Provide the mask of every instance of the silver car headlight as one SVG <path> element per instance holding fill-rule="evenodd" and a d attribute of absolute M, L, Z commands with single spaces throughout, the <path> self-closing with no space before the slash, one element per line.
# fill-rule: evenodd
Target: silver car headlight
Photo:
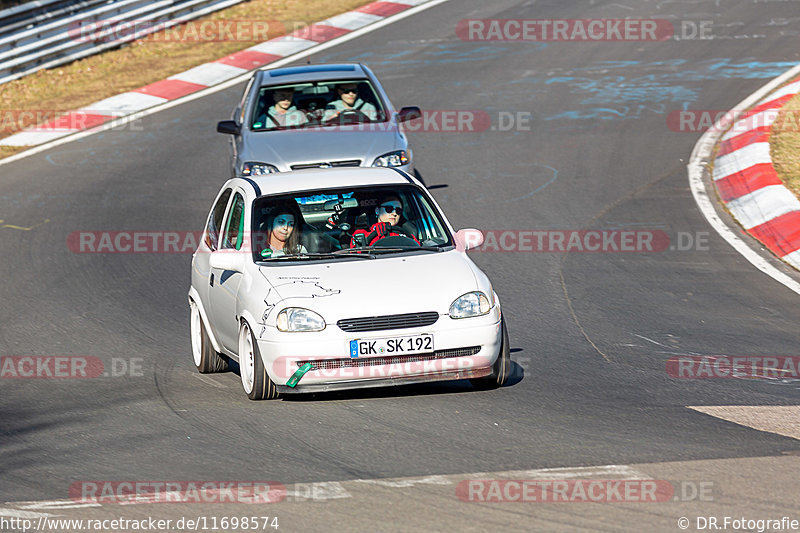
<path fill-rule="evenodd" d="M 451 305 L 449 311 L 449 316 L 454 319 L 473 317 L 487 314 L 491 309 L 491 304 L 485 294 L 479 291 L 475 291 L 463 295 L 455 300 Z"/>
<path fill-rule="evenodd" d="M 406 151 L 400 150 L 381 155 L 374 160 L 372 167 L 396 167 L 405 165 L 410 161 Z"/>
<path fill-rule="evenodd" d="M 319 331 L 323 330 L 326 326 L 324 319 L 317 313 L 311 310 L 303 308 L 291 307 L 283 309 L 277 316 L 276 323 L 278 330 L 285 332 L 300 332 Z"/>
<path fill-rule="evenodd" d="M 264 163 L 256 162 L 246 162 L 242 165 L 242 169 L 241 176 L 253 176 L 264 175 L 272 173 L 277 173 L 279 172 L 278 168 L 272 165 Z"/>

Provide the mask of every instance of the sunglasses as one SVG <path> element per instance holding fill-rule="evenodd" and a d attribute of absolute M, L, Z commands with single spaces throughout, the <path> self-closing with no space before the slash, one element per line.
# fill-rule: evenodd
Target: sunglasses
<path fill-rule="evenodd" d="M 343 93 L 353 93 L 353 94 L 357 93 L 357 89 L 355 88 L 340 88 L 339 90 Z"/>
<path fill-rule="evenodd" d="M 399 215 L 397 216 L 402 216 L 403 211 L 403 207 L 397 207 L 393 205 L 382 205 L 379 207 L 382 207 L 385 211 L 385 213 L 389 214 L 395 212 Z"/>

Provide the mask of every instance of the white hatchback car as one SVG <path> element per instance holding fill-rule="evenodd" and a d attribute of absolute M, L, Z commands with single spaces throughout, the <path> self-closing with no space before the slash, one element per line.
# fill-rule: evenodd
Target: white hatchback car
<path fill-rule="evenodd" d="M 192 261 L 192 280 L 189 292 L 192 351 L 195 364 L 201 373 L 225 370 L 230 359 L 238 362 L 243 388 L 250 399 L 276 398 L 280 393 L 301 393 L 469 378 L 477 387 L 497 387 L 508 381 L 510 365 L 509 342 L 498 298 L 487 276 L 467 257 L 466 250 L 482 244 L 483 236 L 477 229 L 455 232 L 421 182 L 398 169 L 352 169 L 309 170 L 229 180 L 223 186 L 212 207 L 202 239 Z"/>

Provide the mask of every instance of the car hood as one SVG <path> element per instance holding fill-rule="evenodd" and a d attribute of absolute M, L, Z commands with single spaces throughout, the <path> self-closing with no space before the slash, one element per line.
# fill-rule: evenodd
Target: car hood
<path fill-rule="evenodd" d="M 292 266 L 258 267 L 270 286 L 265 301 L 268 307 L 266 314 L 268 323 L 274 324 L 275 317 L 282 308 L 292 306 L 309 308 L 321 314 L 329 324 L 343 318 L 435 311 L 446 315 L 453 300 L 465 293 L 479 289 L 472 263 L 461 252 L 451 251 L 398 257 L 383 257 L 372 260 L 349 260 Z"/>
<path fill-rule="evenodd" d="M 291 165 L 360 159 L 363 166 L 371 166 L 376 157 L 395 150 L 403 149 L 396 125 L 392 123 L 376 123 L 373 131 L 359 131 L 357 126 L 346 126 L 331 128 L 312 128 L 304 130 L 292 130 L 248 132 L 241 156 L 243 160 L 254 161 L 276 165 L 281 171 L 289 171 Z"/>

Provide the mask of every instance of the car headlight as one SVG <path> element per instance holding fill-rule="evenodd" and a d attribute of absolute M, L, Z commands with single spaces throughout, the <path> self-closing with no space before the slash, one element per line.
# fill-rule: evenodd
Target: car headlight
<path fill-rule="evenodd" d="M 449 316 L 454 319 L 466 318 L 484 315 L 490 312 L 491 306 L 489 300 L 484 293 L 477 291 L 465 294 L 458 298 L 450 305 Z"/>
<path fill-rule="evenodd" d="M 286 332 L 322 331 L 326 326 L 324 319 L 317 313 L 309 309 L 290 307 L 282 310 L 277 316 L 276 323 L 278 330 Z"/>
<path fill-rule="evenodd" d="M 242 165 L 242 169 L 241 176 L 255 176 L 262 175 L 279 172 L 278 168 L 272 165 L 264 163 L 256 162 L 246 162 Z"/>
<path fill-rule="evenodd" d="M 405 165 L 410 161 L 405 150 L 400 150 L 384 154 L 376 158 L 372 166 L 377 167 L 396 167 Z"/>

